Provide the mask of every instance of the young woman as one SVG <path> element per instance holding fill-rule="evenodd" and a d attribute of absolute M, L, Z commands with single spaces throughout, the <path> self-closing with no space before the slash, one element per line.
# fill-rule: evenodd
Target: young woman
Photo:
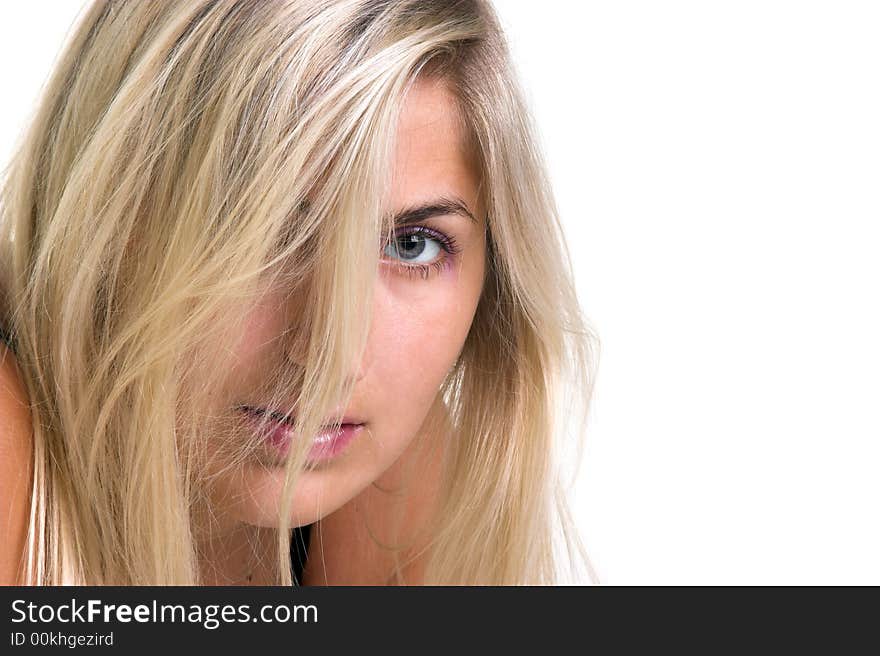
<path fill-rule="evenodd" d="M 0 227 L 0 319 L 12 348 L 2 349 L 0 522 L 5 523 L 0 564 L 5 582 L 36 584 L 546 584 L 594 574 L 568 516 L 559 459 L 562 434 L 581 435 L 591 386 L 593 341 L 574 292 L 569 257 L 533 131 L 496 17 L 486 0 L 201 0 L 192 2 L 95 2 L 81 19 L 4 178 Z"/>

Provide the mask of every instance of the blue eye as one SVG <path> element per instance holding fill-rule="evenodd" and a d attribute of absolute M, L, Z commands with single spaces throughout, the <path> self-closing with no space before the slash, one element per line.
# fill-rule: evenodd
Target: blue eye
<path fill-rule="evenodd" d="M 441 250 L 441 245 L 438 240 L 418 233 L 410 233 L 397 237 L 384 248 L 383 253 L 391 258 L 400 260 L 408 264 L 429 264 L 437 257 Z"/>
<path fill-rule="evenodd" d="M 390 243 L 384 247 L 383 254 L 395 263 L 405 273 L 409 275 L 419 275 L 426 280 L 433 270 L 440 271 L 447 267 L 452 261 L 454 256 L 460 250 L 454 238 L 425 226 L 417 226 L 399 231 Z"/>

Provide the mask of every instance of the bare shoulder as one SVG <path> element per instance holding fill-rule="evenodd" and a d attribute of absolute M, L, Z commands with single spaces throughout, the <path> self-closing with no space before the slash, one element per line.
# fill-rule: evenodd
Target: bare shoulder
<path fill-rule="evenodd" d="M 0 524 L 3 528 L 0 532 L 0 584 L 9 585 L 20 583 L 20 573 L 25 546 L 31 486 L 33 448 L 31 419 L 26 390 L 21 378 L 14 353 L 0 341 Z"/>

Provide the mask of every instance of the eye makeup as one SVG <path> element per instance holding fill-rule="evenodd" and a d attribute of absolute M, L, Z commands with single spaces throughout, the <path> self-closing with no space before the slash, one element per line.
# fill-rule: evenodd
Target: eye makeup
<path fill-rule="evenodd" d="M 445 270 L 451 265 L 461 248 L 454 237 L 438 230 L 422 225 L 415 225 L 397 229 L 393 241 L 387 244 L 383 251 L 393 244 L 395 252 L 400 253 L 400 249 L 397 245 L 401 240 L 409 238 L 411 242 L 414 235 L 419 239 L 435 241 L 439 244 L 439 252 L 443 255 L 429 263 L 408 263 L 402 259 L 389 260 L 389 263 L 402 273 L 414 278 L 418 276 L 427 280 L 433 273 Z"/>

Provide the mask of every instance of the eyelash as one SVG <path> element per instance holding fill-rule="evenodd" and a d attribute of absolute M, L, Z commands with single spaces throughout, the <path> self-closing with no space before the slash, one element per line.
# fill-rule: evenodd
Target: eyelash
<path fill-rule="evenodd" d="M 445 254 L 442 258 L 429 264 L 406 264 L 398 261 L 394 265 L 405 274 L 413 278 L 417 276 L 427 280 L 435 271 L 439 272 L 446 268 L 455 255 L 459 253 L 461 249 L 454 237 L 425 226 L 414 226 L 395 233 L 394 241 L 417 234 L 437 241 L 440 245 Z"/>

